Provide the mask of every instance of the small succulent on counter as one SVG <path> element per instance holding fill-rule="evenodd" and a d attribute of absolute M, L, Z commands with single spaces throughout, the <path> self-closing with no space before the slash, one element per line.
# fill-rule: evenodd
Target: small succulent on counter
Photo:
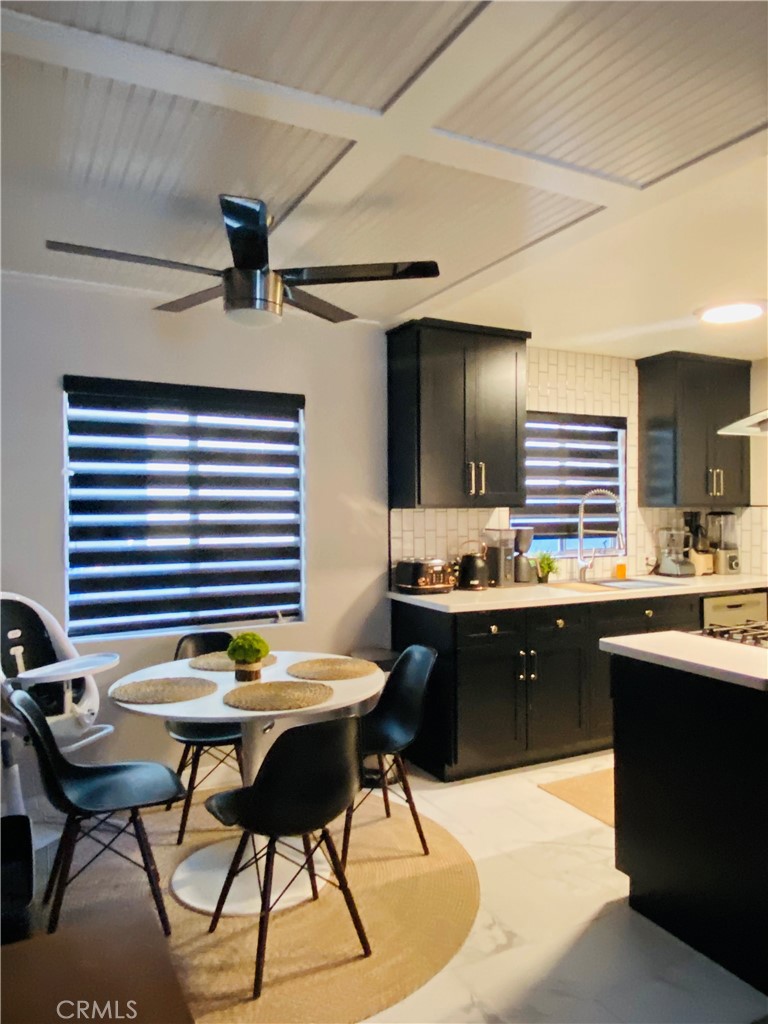
<path fill-rule="evenodd" d="M 550 554 L 545 552 L 538 556 L 536 561 L 537 567 L 537 576 L 540 582 L 546 582 L 550 574 L 556 574 L 558 571 L 558 561 Z"/>

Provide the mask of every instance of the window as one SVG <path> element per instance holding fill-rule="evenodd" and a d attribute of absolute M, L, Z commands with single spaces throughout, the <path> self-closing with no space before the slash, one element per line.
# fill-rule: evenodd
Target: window
<path fill-rule="evenodd" d="M 525 445 L 526 503 L 524 509 L 511 510 L 510 527 L 533 526 L 536 535 L 530 552 L 548 551 L 563 555 L 578 554 L 578 511 L 581 498 L 592 488 L 608 489 L 620 499 L 622 510 L 622 523 L 618 521 L 613 501 L 604 495 L 591 499 L 585 508 L 585 546 L 606 555 L 619 553 L 616 543 L 617 527 L 626 538 L 625 482 L 626 478 L 626 419 L 618 417 L 530 412 L 527 416 Z"/>
<path fill-rule="evenodd" d="M 156 631 L 176 631 L 235 621 L 302 617 L 303 425 L 304 396 L 143 382 L 66 376 L 68 538 L 67 542 L 68 634 L 74 638 L 98 638 Z"/>

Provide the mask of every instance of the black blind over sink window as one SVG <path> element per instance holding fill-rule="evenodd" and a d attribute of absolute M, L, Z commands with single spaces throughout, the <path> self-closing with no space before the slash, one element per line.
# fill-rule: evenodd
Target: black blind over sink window
<path fill-rule="evenodd" d="M 526 500 L 524 509 L 512 510 L 510 526 L 532 526 L 536 538 L 568 538 L 578 536 L 578 503 L 587 492 L 596 488 L 606 489 L 618 496 L 625 511 L 625 461 L 626 419 L 620 417 L 534 412 L 528 412 L 526 420 L 525 448 Z M 591 497 L 585 508 L 585 532 L 588 549 L 600 535 L 613 543 L 619 525 L 613 500 L 605 496 Z M 622 533 L 626 536 L 625 522 L 621 522 Z"/>
<path fill-rule="evenodd" d="M 171 632 L 239 621 L 302 618 L 303 422 L 304 396 L 73 376 L 65 376 L 67 438 L 68 556 L 68 634 L 74 638 L 91 638 L 157 631 Z"/>

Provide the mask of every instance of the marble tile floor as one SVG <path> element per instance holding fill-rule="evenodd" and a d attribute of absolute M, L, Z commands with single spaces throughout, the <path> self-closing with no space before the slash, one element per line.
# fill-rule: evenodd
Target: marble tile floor
<path fill-rule="evenodd" d="M 768 998 L 627 907 L 628 881 L 613 865 L 614 829 L 539 789 L 539 784 L 612 766 L 612 752 L 601 752 L 446 785 L 412 768 L 412 784 L 420 810 L 457 836 L 475 860 L 481 887 L 481 904 L 477 919 L 462 949 L 442 971 L 408 998 L 370 1019 L 370 1024 L 458 1024 L 477 1022 L 520 1024 L 768 1024 Z"/>

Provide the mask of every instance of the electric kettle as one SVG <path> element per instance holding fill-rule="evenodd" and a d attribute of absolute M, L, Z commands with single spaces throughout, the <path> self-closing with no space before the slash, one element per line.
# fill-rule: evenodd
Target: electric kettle
<path fill-rule="evenodd" d="M 484 556 L 486 549 L 484 544 L 481 552 L 471 552 L 460 557 L 458 568 L 458 578 L 457 589 L 464 590 L 483 590 L 488 588 L 488 566 Z"/>

